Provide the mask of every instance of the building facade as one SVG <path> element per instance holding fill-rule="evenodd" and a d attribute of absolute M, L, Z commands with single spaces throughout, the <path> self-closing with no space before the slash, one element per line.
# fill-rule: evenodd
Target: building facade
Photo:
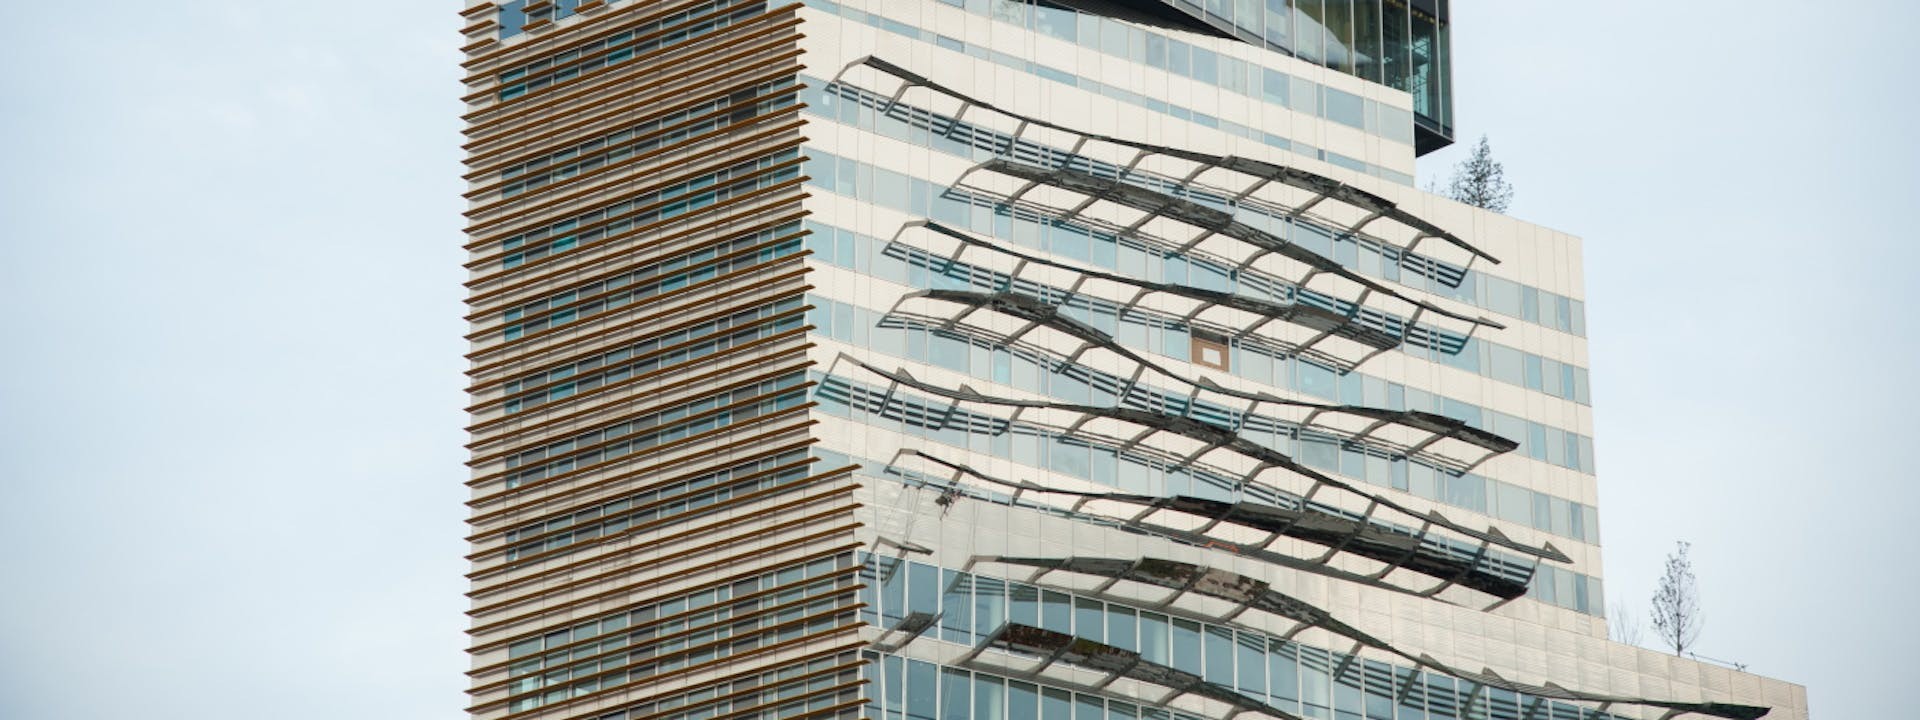
<path fill-rule="evenodd" d="M 468 2 L 465 29 L 472 404 L 471 712 L 476 718 L 643 719 L 862 717 L 889 720 L 1177 720 L 1254 715 L 1345 720 L 1806 717 L 1802 687 L 1606 640 L 1579 239 L 1414 190 L 1415 157 L 1452 141 L 1446 0 L 664 0 Z"/>

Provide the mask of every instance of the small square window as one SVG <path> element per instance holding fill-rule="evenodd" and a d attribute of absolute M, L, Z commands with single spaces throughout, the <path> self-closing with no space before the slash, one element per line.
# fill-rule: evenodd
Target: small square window
<path fill-rule="evenodd" d="M 1229 371 L 1229 352 L 1228 347 L 1223 338 L 1210 338 L 1197 333 L 1191 336 L 1191 353 L 1190 358 L 1191 362 L 1223 371 Z"/>

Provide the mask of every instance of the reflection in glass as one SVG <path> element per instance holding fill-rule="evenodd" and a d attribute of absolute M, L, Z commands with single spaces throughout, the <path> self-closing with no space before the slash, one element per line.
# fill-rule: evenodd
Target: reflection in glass
<path fill-rule="evenodd" d="M 1324 62 L 1323 42 L 1325 33 L 1322 21 L 1322 0 L 1296 0 L 1293 25 L 1295 41 L 1294 51 L 1301 59 L 1318 64 Z"/>
<path fill-rule="evenodd" d="M 1353 47 L 1354 26 L 1352 9 L 1349 0 L 1323 0 L 1322 24 L 1325 28 L 1324 56 L 1327 67 L 1351 74 L 1354 72 L 1355 61 Z"/>

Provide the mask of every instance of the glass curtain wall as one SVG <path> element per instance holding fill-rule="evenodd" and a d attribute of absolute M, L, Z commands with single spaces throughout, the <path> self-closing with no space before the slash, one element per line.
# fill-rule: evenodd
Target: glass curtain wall
<path fill-rule="evenodd" d="M 1438 145 L 1427 146 L 1424 139 L 1416 145 L 1429 150 L 1451 142 L 1452 130 L 1447 0 L 1161 0 L 1249 43 L 1292 55 L 1300 59 L 1411 93 L 1418 127 L 1441 137 Z M 1108 54 L 1154 58 L 1165 56 L 1164 39 L 1152 34 L 1142 35 L 1138 54 L 1124 44 L 1129 40 L 1117 35 L 1109 46 L 1096 17 L 1047 0 L 942 0 L 945 4 L 1082 43 L 1097 42 Z M 1187 56 L 1166 58 L 1173 71 L 1216 83 L 1205 68 L 1189 68 Z M 503 5 L 503 23 L 517 11 L 519 0 Z"/>
<path fill-rule="evenodd" d="M 1205 15 L 1215 25 L 1233 28 L 1241 39 L 1287 53 L 1307 61 L 1411 93 L 1420 123 L 1446 136 L 1451 137 L 1451 90 L 1446 0 L 1203 0 L 1168 0 L 1168 4 Z"/>

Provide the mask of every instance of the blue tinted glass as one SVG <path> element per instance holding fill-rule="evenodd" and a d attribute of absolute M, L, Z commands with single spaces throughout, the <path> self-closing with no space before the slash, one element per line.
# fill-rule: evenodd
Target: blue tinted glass
<path fill-rule="evenodd" d="M 1339 401 L 1339 388 L 1337 376 L 1333 370 L 1307 361 L 1295 362 L 1298 375 L 1297 389 L 1304 393 L 1332 401 Z"/>
<path fill-rule="evenodd" d="M 1290 701 L 1298 701 L 1300 694 L 1300 688 L 1298 664 L 1293 645 L 1273 640 L 1269 646 L 1268 668 L 1269 672 L 1269 693 L 1284 710 L 1295 706 Z"/>
<path fill-rule="evenodd" d="M 1041 720 L 1071 720 L 1072 707 L 1071 702 L 1071 695 L 1068 691 L 1051 688 L 1043 688 L 1041 702 Z"/>
<path fill-rule="evenodd" d="M 1230 685 L 1234 682 L 1234 642 L 1231 630 L 1214 626 L 1208 626 L 1205 631 L 1204 642 L 1204 677 L 1207 681 Z"/>
<path fill-rule="evenodd" d="M 1006 692 L 1005 681 L 978 675 L 974 680 L 973 688 L 974 692 L 972 716 L 975 720 L 1001 720 L 1005 719 L 1005 696 Z"/>
<path fill-rule="evenodd" d="M 1269 102 L 1285 106 L 1290 105 L 1290 77 L 1276 70 L 1267 69 L 1262 72 L 1262 92 L 1264 99 Z"/>
<path fill-rule="evenodd" d="M 1041 627 L 1057 632 L 1071 633 L 1072 610 L 1070 595 L 1048 590 L 1042 592 Z"/>
<path fill-rule="evenodd" d="M 1324 92 L 1325 111 L 1324 115 L 1330 120 L 1359 129 L 1365 129 L 1364 98 L 1333 88 L 1326 88 Z"/>
<path fill-rule="evenodd" d="M 1068 9 L 1050 7 L 1043 3 L 1034 8 L 1035 29 L 1043 33 L 1071 42 L 1076 41 L 1078 35 L 1076 13 Z"/>
<path fill-rule="evenodd" d="M 1082 598 L 1074 598 L 1074 636 L 1104 643 L 1105 616 L 1103 603 Z"/>
<path fill-rule="evenodd" d="M 944 670 L 942 678 L 942 720 L 968 720 L 971 716 L 971 684 L 968 672 L 949 668 Z"/>
<path fill-rule="evenodd" d="M 1081 693 L 1075 695 L 1074 720 L 1104 720 L 1104 703 L 1097 696 Z"/>
<path fill-rule="evenodd" d="M 1237 687 L 1244 693 L 1257 696 L 1265 694 L 1268 674 L 1266 666 L 1267 655 L 1265 638 L 1248 633 L 1239 633 L 1236 639 L 1236 671 Z"/>
<path fill-rule="evenodd" d="M 1139 639 L 1139 650 L 1144 658 L 1151 662 L 1166 665 L 1171 663 L 1170 654 L 1169 623 L 1167 616 L 1142 611 L 1139 617 L 1138 627 Z"/>
<path fill-rule="evenodd" d="M 984 637 L 998 630 L 1006 622 L 1006 609 L 1005 582 L 999 579 L 977 576 L 973 576 L 974 592 L 974 628 L 976 635 Z"/>
<path fill-rule="evenodd" d="M 943 613 L 941 618 L 942 638 L 951 641 L 966 642 L 971 630 L 971 583 L 968 576 L 948 570 L 943 572 L 943 583 L 945 590 L 942 603 Z"/>
<path fill-rule="evenodd" d="M 1192 46 L 1177 40 L 1169 39 L 1167 43 L 1167 69 L 1174 74 L 1184 76 L 1190 76 L 1192 72 L 1191 57 Z"/>
<path fill-rule="evenodd" d="M 1196 80 L 1208 84 L 1218 84 L 1219 68 L 1219 59 L 1217 54 L 1203 48 L 1193 47 L 1191 76 Z"/>
<path fill-rule="evenodd" d="M 1106 644 L 1129 650 L 1140 650 L 1136 626 L 1138 618 L 1134 610 L 1110 606 L 1107 615 Z"/>
<path fill-rule="evenodd" d="M 1172 632 L 1172 666 L 1188 672 L 1199 673 L 1202 665 L 1201 655 L 1200 624 L 1189 621 L 1174 618 Z"/>
<path fill-rule="evenodd" d="M 910 659 L 907 666 L 906 713 L 911 720 L 935 720 L 936 707 L 938 668 L 930 663 Z"/>
<path fill-rule="evenodd" d="M 504 3 L 500 6 L 498 21 L 501 27 L 500 35 L 502 39 L 508 38 L 521 33 L 526 20 L 526 16 L 522 9 L 526 5 L 526 0 L 511 0 L 510 2 Z"/>
<path fill-rule="evenodd" d="M 1007 698 L 1008 720 L 1039 720 L 1039 688 L 1033 684 L 1016 681 L 1011 681 L 1008 686 Z"/>

